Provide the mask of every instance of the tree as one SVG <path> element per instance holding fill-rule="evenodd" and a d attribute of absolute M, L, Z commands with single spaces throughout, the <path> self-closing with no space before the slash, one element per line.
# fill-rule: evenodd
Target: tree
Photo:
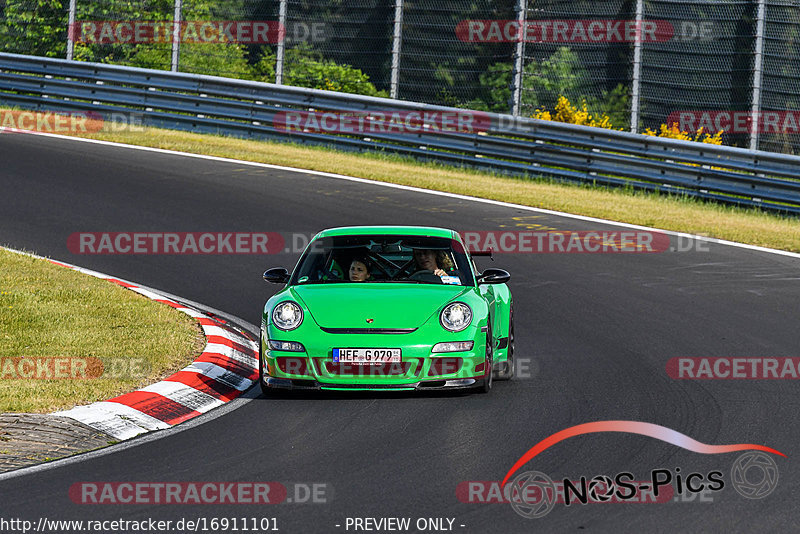
<path fill-rule="evenodd" d="M 581 96 L 579 92 L 586 78 L 586 72 L 576 55 L 566 46 L 559 48 L 545 60 L 539 63 L 533 60 L 528 60 L 524 67 L 522 80 L 521 109 L 528 114 L 543 106 L 553 107 L 560 96 L 565 96 L 571 100 L 577 100 Z M 511 106 L 513 75 L 512 64 L 506 62 L 491 64 L 479 78 L 484 97 L 469 104 L 479 109 L 504 113 L 508 113 Z"/>
<path fill-rule="evenodd" d="M 3 51 L 7 52 L 52 57 L 65 57 L 66 49 L 68 18 L 67 8 L 61 0 L 8 0 L 5 6 L 3 19 L 0 25 L 0 42 Z"/>
<path fill-rule="evenodd" d="M 286 51 L 285 64 L 284 83 L 290 85 L 372 96 L 388 96 L 387 91 L 378 91 L 374 85 L 369 81 L 369 77 L 360 70 L 351 66 L 324 59 L 319 52 L 313 51 L 309 46 L 298 46 Z"/>

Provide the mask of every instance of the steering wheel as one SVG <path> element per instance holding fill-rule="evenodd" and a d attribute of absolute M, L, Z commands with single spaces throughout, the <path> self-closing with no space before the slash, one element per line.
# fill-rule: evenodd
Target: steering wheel
<path fill-rule="evenodd" d="M 409 280 L 413 280 L 423 282 L 427 282 L 443 284 L 442 279 L 431 270 L 421 270 L 414 273 L 408 277 Z"/>

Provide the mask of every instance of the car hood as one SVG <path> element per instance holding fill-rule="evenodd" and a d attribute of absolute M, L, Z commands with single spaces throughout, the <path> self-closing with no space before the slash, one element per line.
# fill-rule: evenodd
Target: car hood
<path fill-rule="evenodd" d="M 470 287 L 458 286 L 423 284 L 363 283 L 343 283 L 339 284 L 320 284 L 304 286 L 293 286 L 290 291 L 305 307 L 319 326 L 330 328 L 417 328 L 423 325 L 431 315 L 436 314 L 444 305 L 468 291 Z"/>

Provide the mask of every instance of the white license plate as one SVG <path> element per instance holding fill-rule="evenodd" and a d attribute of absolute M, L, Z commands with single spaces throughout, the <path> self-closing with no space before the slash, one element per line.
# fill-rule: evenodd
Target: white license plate
<path fill-rule="evenodd" d="M 394 363 L 401 362 L 401 349 L 397 348 L 340 348 L 338 349 L 333 349 L 333 361 L 336 363 L 351 363 L 362 364 L 385 363 Z"/>

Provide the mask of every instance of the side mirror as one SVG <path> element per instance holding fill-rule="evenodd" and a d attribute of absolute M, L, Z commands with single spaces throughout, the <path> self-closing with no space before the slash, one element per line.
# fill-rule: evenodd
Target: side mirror
<path fill-rule="evenodd" d="M 263 275 L 263 279 L 268 282 L 273 283 L 279 284 L 280 283 L 284 284 L 289 281 L 290 275 L 286 268 L 281 267 L 277 267 L 266 270 Z"/>
<path fill-rule="evenodd" d="M 494 268 L 489 268 L 477 277 L 478 284 L 498 284 L 507 283 L 510 279 L 511 275 L 506 270 Z"/>

